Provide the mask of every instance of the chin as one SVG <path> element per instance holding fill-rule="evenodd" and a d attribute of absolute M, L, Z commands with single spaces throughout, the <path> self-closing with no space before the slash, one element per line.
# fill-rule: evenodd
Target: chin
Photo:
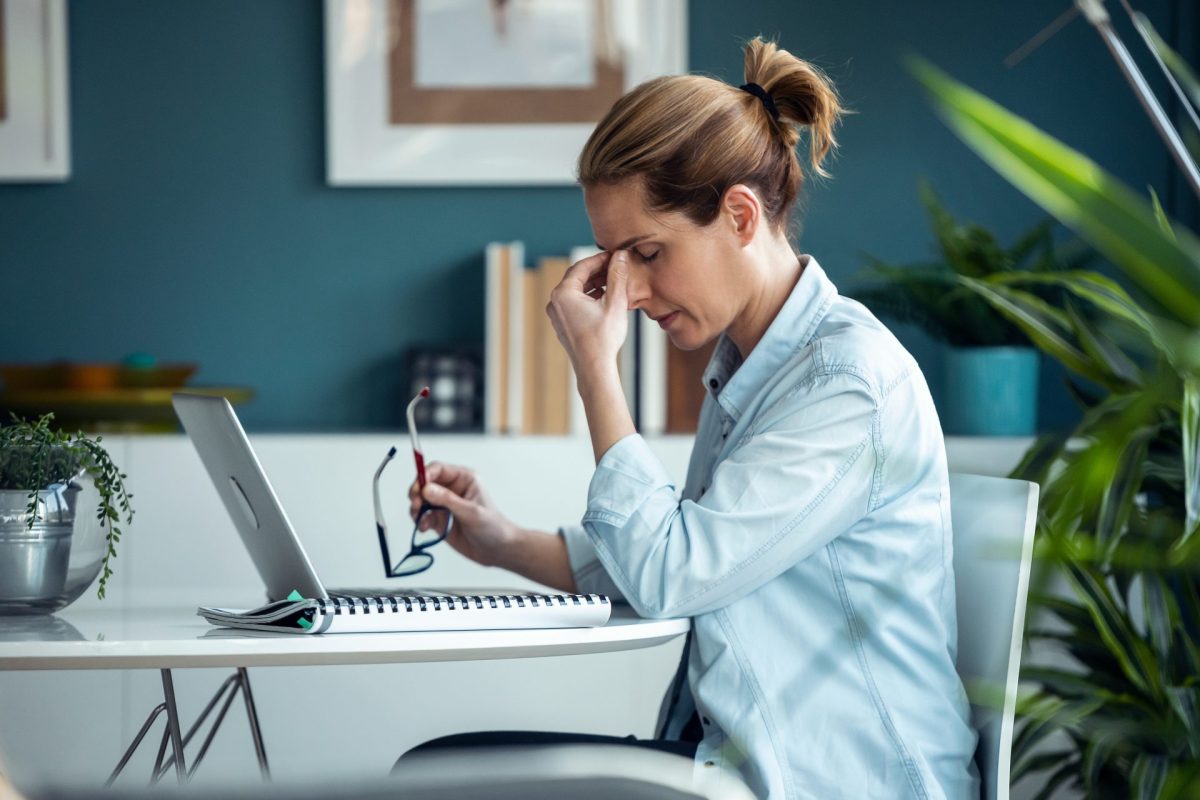
<path fill-rule="evenodd" d="M 692 351 L 700 349 L 707 345 L 716 338 L 716 335 L 708 336 L 698 332 L 690 331 L 672 332 L 668 331 L 668 338 L 675 347 L 684 351 Z"/>

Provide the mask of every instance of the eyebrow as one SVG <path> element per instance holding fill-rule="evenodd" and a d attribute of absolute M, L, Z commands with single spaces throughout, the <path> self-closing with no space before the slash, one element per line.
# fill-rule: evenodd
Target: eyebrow
<path fill-rule="evenodd" d="M 650 238 L 654 234 L 644 234 L 632 237 L 623 242 L 615 248 L 612 249 L 616 250 L 623 250 L 631 247 L 641 241 Z M 606 250 L 608 248 L 605 248 L 597 242 L 596 246 L 602 250 Z"/>

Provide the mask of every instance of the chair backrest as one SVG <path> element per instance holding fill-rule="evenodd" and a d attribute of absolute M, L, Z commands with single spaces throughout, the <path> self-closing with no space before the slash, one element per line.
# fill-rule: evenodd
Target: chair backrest
<path fill-rule="evenodd" d="M 950 474 L 958 630 L 957 669 L 972 699 L 971 721 L 980 738 L 976 754 L 984 800 L 1008 800 L 1011 750 L 1026 604 L 1031 566 L 1039 486 L 1025 481 L 965 474 Z"/>

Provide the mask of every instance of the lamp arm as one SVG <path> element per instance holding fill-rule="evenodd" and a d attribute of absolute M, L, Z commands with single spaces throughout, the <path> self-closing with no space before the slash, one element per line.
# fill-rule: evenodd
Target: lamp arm
<path fill-rule="evenodd" d="M 1172 156 L 1184 174 L 1193 192 L 1200 198 L 1200 172 L 1178 133 L 1148 85 L 1132 57 L 1113 28 L 1107 11 L 1102 0 L 1075 0 L 1076 5 L 1100 35 L 1165 143 Z"/>

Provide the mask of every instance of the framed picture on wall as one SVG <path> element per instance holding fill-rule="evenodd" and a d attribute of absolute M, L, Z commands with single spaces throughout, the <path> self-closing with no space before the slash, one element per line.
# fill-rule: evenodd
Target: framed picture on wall
<path fill-rule="evenodd" d="M 65 0 L 0 0 L 0 182 L 63 181 L 70 175 L 66 25 Z"/>
<path fill-rule="evenodd" d="M 573 183 L 575 160 L 591 130 L 611 104 L 627 90 L 652 77 L 686 70 L 686 0 L 325 0 L 327 179 L 331 185 L 546 185 Z"/>

